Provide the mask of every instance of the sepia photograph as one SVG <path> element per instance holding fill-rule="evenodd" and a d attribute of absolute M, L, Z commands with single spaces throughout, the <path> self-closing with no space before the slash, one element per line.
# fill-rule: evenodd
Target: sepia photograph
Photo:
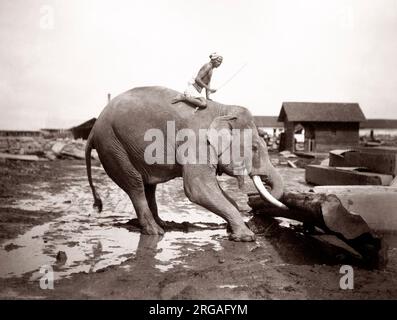
<path fill-rule="evenodd" d="M 397 300 L 397 0 L 199 0 L 0 0 L 0 300 L 112 300 L 147 301 L 142 314 L 170 319 L 196 315 L 251 316 L 250 301 L 291 300 Z M 207 301 L 166 307 L 164 301 Z"/>

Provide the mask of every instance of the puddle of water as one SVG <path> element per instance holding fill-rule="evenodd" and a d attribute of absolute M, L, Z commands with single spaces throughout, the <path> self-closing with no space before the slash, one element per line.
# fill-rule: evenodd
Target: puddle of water
<path fill-rule="evenodd" d="M 28 210 L 39 210 L 45 212 L 61 212 L 60 217 L 48 223 L 33 228 L 21 236 L 5 242 L 0 249 L 0 277 L 7 278 L 31 274 L 31 281 L 43 276 L 38 272 L 43 265 L 52 265 L 56 271 L 54 275 L 56 279 L 68 277 L 77 272 L 94 272 L 112 265 L 118 265 L 129 259 L 130 263 L 123 266 L 126 270 L 131 270 L 138 264 L 157 269 L 162 272 L 181 264 L 183 256 L 189 251 L 208 250 L 208 246 L 213 250 L 221 250 L 220 239 L 226 238 L 226 231 L 224 227 L 217 230 L 203 230 L 191 232 L 167 232 L 163 237 L 143 236 L 136 232 L 130 232 L 126 229 L 113 226 L 117 223 L 124 223 L 135 216 L 133 208 L 128 196 L 111 181 L 105 174 L 97 185 L 104 203 L 104 212 L 96 213 L 92 208 L 92 198 L 85 174 L 78 175 L 73 171 L 71 176 L 62 178 L 59 182 L 67 186 L 61 194 L 53 194 L 48 183 L 37 184 L 29 186 L 29 190 L 33 190 L 34 199 L 23 199 L 13 203 L 12 207 Z M 157 189 L 157 201 L 161 217 L 167 221 L 199 223 L 224 223 L 223 219 L 189 201 L 184 194 L 182 179 L 175 179 L 167 183 L 159 185 Z M 247 210 L 246 195 L 238 191 L 236 182 L 230 178 L 220 177 L 220 184 L 237 202 L 242 210 Z M 397 237 L 393 234 L 387 238 L 392 254 L 396 256 Z M 57 264 L 56 259 L 58 251 L 65 251 L 67 258 L 65 264 Z M 15 249 L 7 251 L 3 248 L 13 243 Z M 291 221 L 280 220 L 285 224 Z M 75 170 L 83 170 L 78 166 Z M 395 262 L 390 265 L 395 268 Z"/>
<path fill-rule="evenodd" d="M 177 265 L 182 264 L 181 258 L 183 255 L 180 250 L 188 244 L 193 247 L 188 250 L 204 250 L 203 247 L 208 245 L 212 245 L 212 250 L 217 251 L 221 250 L 222 248 L 217 238 L 222 237 L 226 237 L 226 230 L 202 230 L 204 231 L 187 232 L 189 233 L 179 232 L 168 232 L 158 244 L 157 248 L 159 251 L 155 257 L 160 263 L 155 266 L 162 271 L 166 271 Z"/>
<path fill-rule="evenodd" d="M 22 247 L 11 251 L 0 250 L 0 277 L 22 276 L 24 273 L 38 271 L 42 265 L 53 265 L 56 270 L 56 277 L 61 278 L 77 272 L 93 272 L 113 264 L 120 264 L 131 256 L 136 251 L 140 234 L 130 232 L 122 228 L 116 228 L 112 226 L 113 216 L 110 222 L 106 215 L 98 219 L 93 215 L 88 217 L 72 213 L 63 216 L 51 222 L 33 228 L 22 236 L 4 243 L 3 247 L 11 243 Z M 59 251 L 64 251 L 67 256 L 66 264 L 60 266 L 56 266 L 56 256 Z M 38 272 L 32 276 L 32 281 L 41 275 Z"/>
<path fill-rule="evenodd" d="M 6 278 L 13 277 L 18 277 L 31 272 L 31 280 L 36 280 L 42 276 L 39 271 L 43 265 L 53 265 L 55 272 L 55 279 L 64 278 L 79 272 L 94 272 L 112 265 L 118 265 L 131 258 L 135 258 L 134 263 L 139 263 L 139 259 L 146 261 L 161 271 L 165 271 L 181 263 L 182 248 L 188 244 L 191 250 L 203 250 L 203 246 L 209 245 L 215 250 L 220 250 L 219 238 L 226 238 L 226 231 L 223 227 L 217 230 L 203 230 L 192 232 L 167 232 L 161 239 L 157 237 L 143 236 L 136 232 L 131 232 L 123 228 L 115 227 L 115 223 L 124 223 L 135 216 L 132 205 L 127 195 L 107 178 L 98 185 L 104 204 L 104 211 L 100 213 L 94 212 L 92 208 L 92 198 L 85 175 L 78 179 L 74 176 L 73 183 L 69 183 L 67 189 L 60 194 L 52 194 L 46 190 L 51 187 L 47 184 L 38 184 L 33 186 L 34 194 L 38 196 L 39 200 L 26 199 L 13 203 L 12 207 L 28 210 L 36 210 L 58 212 L 62 213 L 60 217 L 48 223 L 33 228 L 24 234 L 16 238 L 5 242 L 0 249 L 0 277 Z M 188 221 L 192 223 L 224 223 L 223 219 L 208 211 L 191 203 L 183 193 L 182 179 L 177 179 L 158 186 L 157 198 L 160 215 L 165 220 L 179 222 Z M 56 256 L 59 251 L 65 251 L 67 258 L 66 262 L 61 265 L 56 263 Z M 19 246 L 9 252 L 3 248 L 10 244 Z M 151 249 L 154 253 L 153 257 L 147 254 Z"/>
<path fill-rule="evenodd" d="M 242 287 L 247 287 L 247 285 L 220 285 L 216 287 L 221 288 L 227 288 L 232 289 Z"/>

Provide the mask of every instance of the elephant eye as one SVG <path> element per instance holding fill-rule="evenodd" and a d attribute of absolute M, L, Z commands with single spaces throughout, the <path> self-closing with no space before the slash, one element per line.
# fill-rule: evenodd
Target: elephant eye
<path fill-rule="evenodd" d="M 257 151 L 258 150 L 258 146 L 257 145 L 253 145 L 252 148 L 253 151 Z"/>

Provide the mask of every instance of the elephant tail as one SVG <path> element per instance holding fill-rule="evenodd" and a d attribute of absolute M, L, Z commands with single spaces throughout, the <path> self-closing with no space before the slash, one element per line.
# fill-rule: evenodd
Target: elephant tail
<path fill-rule="evenodd" d="M 102 211 L 103 204 L 102 206 L 102 201 L 97 193 L 92 181 L 91 166 L 91 151 L 93 148 L 93 142 L 94 130 L 91 130 L 91 131 L 87 140 L 85 152 L 85 156 L 87 175 L 90 187 L 91 187 L 92 193 L 94 198 L 94 202 L 93 207 L 97 209 L 98 213 Z"/>

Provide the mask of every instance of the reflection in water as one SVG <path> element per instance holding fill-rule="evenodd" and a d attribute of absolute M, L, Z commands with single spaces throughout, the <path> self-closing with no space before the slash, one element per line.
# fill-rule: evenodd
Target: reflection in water
<path fill-rule="evenodd" d="M 226 230 L 221 229 L 219 230 L 209 230 L 190 232 L 186 233 L 182 232 L 170 232 L 166 233 L 162 241 L 158 243 L 157 248 L 158 251 L 155 257 L 157 261 L 156 267 L 162 271 L 165 271 L 173 267 L 174 265 L 182 263 L 181 258 L 183 253 L 181 249 L 189 243 L 191 250 L 203 250 L 204 246 L 210 245 L 213 250 L 217 251 L 222 249 L 219 243 L 219 238 L 226 238 Z"/>
<path fill-rule="evenodd" d="M 135 256 L 134 263 L 146 263 L 160 270 L 165 271 L 180 263 L 183 252 L 182 248 L 187 245 L 193 250 L 203 250 L 203 246 L 210 246 L 215 250 L 221 250 L 219 239 L 227 236 L 225 228 L 202 230 L 187 233 L 176 231 L 166 233 L 163 237 L 147 236 L 142 236 L 137 232 L 131 232 L 124 228 L 116 227 L 115 224 L 124 224 L 135 215 L 128 197 L 108 179 L 100 183 L 104 204 L 104 211 L 100 213 L 93 212 L 91 195 L 84 176 L 79 180 L 75 178 L 68 188 L 61 194 L 52 194 L 46 191 L 47 186 L 35 185 L 39 199 L 14 202 L 13 207 L 31 210 L 53 211 L 63 213 L 60 217 L 48 223 L 33 228 L 24 234 L 14 239 L 4 242 L 0 250 L 0 277 L 18 277 L 31 272 L 30 280 L 35 280 L 42 276 L 39 272 L 41 265 L 54 265 L 55 279 L 67 277 L 74 273 L 81 272 L 93 272 L 112 265 L 117 265 Z M 164 220 L 180 222 L 188 221 L 192 223 L 211 223 L 224 224 L 223 220 L 205 209 L 191 203 L 184 194 L 181 179 L 176 179 L 167 183 L 158 186 L 157 196 L 160 215 Z M 64 251 L 67 257 L 66 262 L 61 265 L 56 263 L 56 256 L 59 251 Z M 10 244 L 14 244 L 14 250 L 7 251 L 3 248 Z M 245 204 L 243 199 L 240 203 Z"/>
<path fill-rule="evenodd" d="M 127 195 L 105 176 L 97 185 L 104 203 L 104 212 L 96 213 L 92 208 L 92 198 L 85 175 L 75 175 L 71 178 L 66 177 L 59 181 L 67 186 L 61 194 L 52 194 L 50 184 L 37 184 L 33 186 L 35 197 L 13 203 L 12 207 L 23 209 L 57 212 L 61 213 L 60 217 L 48 223 L 33 228 L 17 238 L 4 242 L 0 248 L 0 278 L 21 277 L 26 274 L 33 280 L 40 278 L 39 268 L 44 265 L 53 265 L 55 272 L 55 279 L 64 278 L 79 272 L 94 272 L 112 265 L 118 265 L 128 260 L 130 262 L 122 267 L 129 270 L 138 265 L 165 271 L 183 262 L 183 256 L 191 251 L 204 250 L 221 250 L 220 240 L 227 236 L 223 220 L 214 214 L 190 202 L 184 194 L 182 179 L 176 179 L 158 186 L 157 197 L 160 216 L 167 221 L 182 222 L 186 221 L 207 228 L 191 232 L 172 231 L 166 233 L 163 237 L 142 235 L 138 232 L 131 232 L 124 228 L 115 225 L 123 225 L 135 216 L 131 203 Z M 220 177 L 220 184 L 236 201 L 243 212 L 248 210 L 246 195 L 239 191 L 235 180 L 225 177 Z M 391 235 L 386 238 L 391 248 L 391 260 L 395 261 L 397 243 L 395 235 Z M 56 263 L 56 256 L 59 251 L 64 251 L 67 257 L 65 263 Z M 209 228 L 205 223 L 223 224 L 219 229 Z M 389 267 L 394 270 L 396 266 L 394 261 Z M 4 250 L 6 246 L 14 248 L 10 251 Z"/>

